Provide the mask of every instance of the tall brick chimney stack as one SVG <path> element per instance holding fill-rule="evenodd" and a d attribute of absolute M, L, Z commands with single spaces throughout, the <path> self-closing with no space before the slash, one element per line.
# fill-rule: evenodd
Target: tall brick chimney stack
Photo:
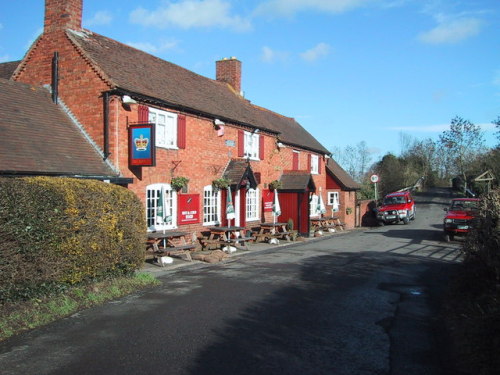
<path fill-rule="evenodd" d="M 216 62 L 216 80 L 222 82 L 230 84 L 237 93 L 241 95 L 241 67 L 242 63 L 234 57 L 229 58 L 225 58 Z"/>
<path fill-rule="evenodd" d="M 45 10 L 44 29 L 44 33 L 50 33 L 56 31 L 68 29 L 81 30 L 82 20 L 82 16 L 83 0 L 45 0 Z"/>

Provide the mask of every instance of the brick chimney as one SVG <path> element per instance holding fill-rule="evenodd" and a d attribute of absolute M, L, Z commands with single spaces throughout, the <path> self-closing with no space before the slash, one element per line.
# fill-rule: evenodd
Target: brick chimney
<path fill-rule="evenodd" d="M 81 30 L 82 20 L 82 16 L 83 0 L 45 0 L 45 10 L 44 29 L 44 33 L 50 33 L 56 31 L 68 29 Z"/>
<path fill-rule="evenodd" d="M 216 80 L 222 82 L 230 84 L 237 93 L 241 95 L 241 62 L 234 57 L 229 58 L 225 58 L 216 62 Z"/>

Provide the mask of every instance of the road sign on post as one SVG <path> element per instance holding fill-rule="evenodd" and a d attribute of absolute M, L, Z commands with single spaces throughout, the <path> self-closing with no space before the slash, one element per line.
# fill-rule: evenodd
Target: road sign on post
<path fill-rule="evenodd" d="M 378 199 L 377 184 L 379 180 L 379 176 L 375 174 L 372 174 L 370 178 L 371 182 L 374 183 L 375 196 L 375 200 L 378 201 Z"/>

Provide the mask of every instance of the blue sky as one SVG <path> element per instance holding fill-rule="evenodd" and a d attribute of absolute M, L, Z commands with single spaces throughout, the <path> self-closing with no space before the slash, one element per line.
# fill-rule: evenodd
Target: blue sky
<path fill-rule="evenodd" d="M 374 160 L 387 152 L 399 154 L 401 133 L 420 139 L 429 137 L 436 139 L 456 115 L 462 117 L 484 128 L 488 146 L 496 144 L 492 123 L 500 114 L 500 0 L 149 0 L 145 1 L 84 0 L 83 27 L 138 48 L 210 78 L 215 78 L 215 60 L 235 56 L 243 62 L 242 87 L 246 98 L 259 105 L 296 119 L 327 148 L 343 147 L 365 141 L 372 151 Z M 43 30 L 44 0 L 3 1 L 0 17 L 0 62 L 21 59 L 32 42 Z"/>

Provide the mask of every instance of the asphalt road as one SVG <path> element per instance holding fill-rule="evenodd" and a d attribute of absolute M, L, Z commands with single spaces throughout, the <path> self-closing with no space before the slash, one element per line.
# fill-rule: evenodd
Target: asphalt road
<path fill-rule="evenodd" d="M 393 225 L 353 231 L 316 240 L 233 257 L 227 262 L 212 265 L 198 264 L 168 272 L 161 276 L 162 285 L 77 314 L 50 325 L 0 343 L 0 371 L 1 375 L 86 374 L 176 374 L 194 375 L 207 374 L 230 375 L 263 374 L 428 375 L 453 373 L 446 359 L 446 343 L 442 338 L 437 312 L 443 291 L 459 260 L 459 244 L 442 242 L 441 225 L 444 203 L 449 200 L 445 190 L 417 198 L 417 218 L 408 225 Z"/>

